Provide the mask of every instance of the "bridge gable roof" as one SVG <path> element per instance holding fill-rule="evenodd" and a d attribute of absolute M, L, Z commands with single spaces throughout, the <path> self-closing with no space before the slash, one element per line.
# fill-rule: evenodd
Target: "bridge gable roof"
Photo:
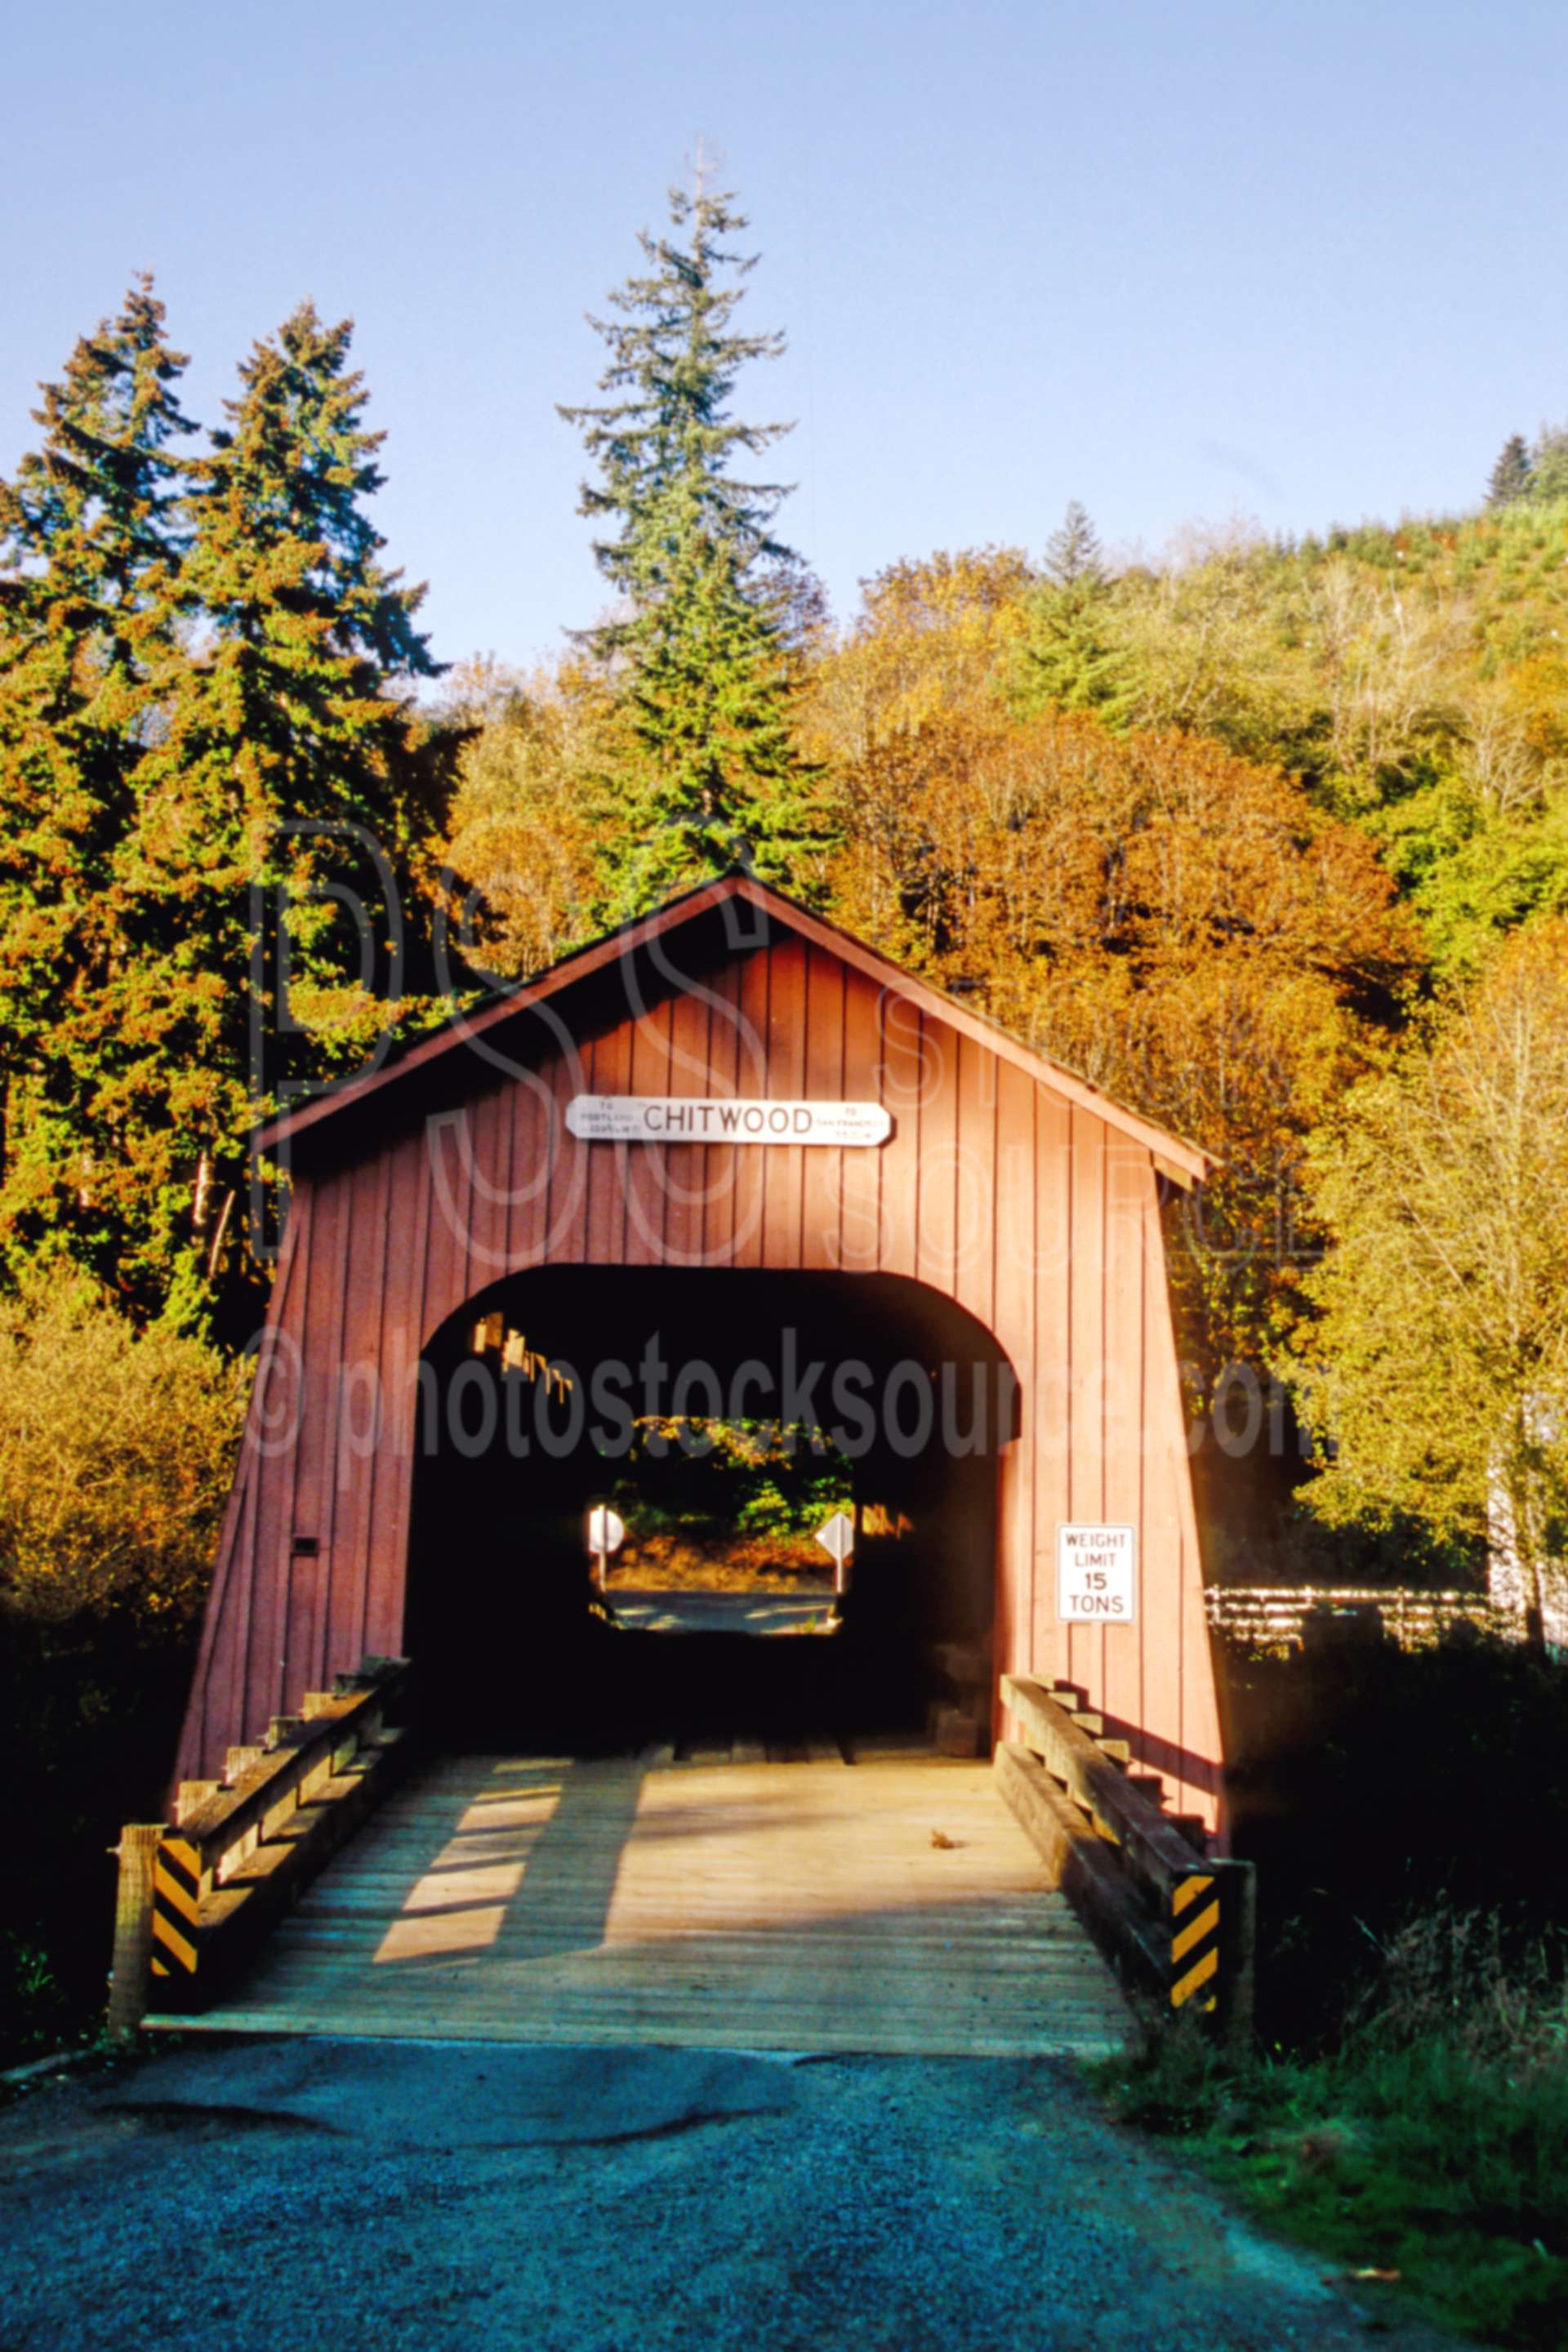
<path fill-rule="evenodd" d="M 1218 1164 L 1214 1157 L 1116 1099 L 1065 1066 L 779 891 L 743 873 L 731 873 L 698 886 L 565 956 L 531 979 L 502 990 L 432 1034 L 413 1043 L 377 1069 L 344 1082 L 260 1125 L 252 1137 L 258 1150 L 269 1152 L 287 1140 L 315 1135 L 375 1098 L 385 1104 L 413 1080 L 529 1010 L 552 1002 L 655 941 L 722 908 L 787 929 L 996 1055 L 1149 1150 L 1165 1171 L 1185 1186 L 1203 1181 Z M 732 952 L 741 955 L 766 943 L 768 931 L 736 929 Z"/>

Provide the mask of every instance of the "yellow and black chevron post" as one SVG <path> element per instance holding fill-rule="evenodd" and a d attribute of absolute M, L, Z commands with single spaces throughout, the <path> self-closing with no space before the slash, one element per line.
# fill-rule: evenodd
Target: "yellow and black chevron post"
<path fill-rule="evenodd" d="M 1177 1878 L 1171 1888 L 1169 1999 L 1172 2009 L 1210 2015 L 1223 2033 L 1246 2038 L 1251 2034 L 1252 2020 L 1256 1889 L 1254 1865 L 1228 1859 L 1209 1862 Z"/>
<path fill-rule="evenodd" d="M 154 1977 L 168 1981 L 159 1987 L 173 2007 L 195 1994 L 202 1943 L 201 1908 L 204 1896 L 211 1891 L 211 1880 L 198 1848 L 174 1832 L 161 1839 L 154 1860 L 152 1970 Z"/>
<path fill-rule="evenodd" d="M 1217 1876 L 1215 1873 L 1199 1871 L 1177 1880 L 1171 1893 L 1171 2006 L 1177 2011 L 1192 2006 L 1212 2011 L 1217 2005 L 1221 1953 L 1222 1902 Z"/>

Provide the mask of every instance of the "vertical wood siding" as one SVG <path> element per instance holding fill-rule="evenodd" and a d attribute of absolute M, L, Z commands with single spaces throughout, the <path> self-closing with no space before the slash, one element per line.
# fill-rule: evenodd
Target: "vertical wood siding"
<path fill-rule="evenodd" d="M 1214 1817 L 1220 1787 L 1219 1734 L 1152 1151 L 821 948 L 782 930 L 700 986 L 556 1043 L 512 1076 L 478 1059 L 472 1097 L 296 1188 L 246 1446 L 226 1518 L 178 1769 L 195 1779 L 366 1649 L 395 1654 L 402 1645 L 420 1353 L 445 1319 L 501 1276 L 543 1264 L 728 1265 L 907 1276 L 953 1299 L 994 1332 L 1021 1383 L 1021 1431 L 1000 1462 L 994 1657 L 998 1670 L 1070 1675 L 1120 1725 L 1181 1806 Z M 585 1145 L 565 1134 L 564 1105 L 580 1091 L 879 1100 L 894 1120 L 885 1146 L 860 1150 L 701 1143 Z M 1139 1619 L 1130 1627 L 1064 1627 L 1055 1608 L 1057 1526 L 1066 1518 L 1130 1522 L 1140 1529 Z"/>

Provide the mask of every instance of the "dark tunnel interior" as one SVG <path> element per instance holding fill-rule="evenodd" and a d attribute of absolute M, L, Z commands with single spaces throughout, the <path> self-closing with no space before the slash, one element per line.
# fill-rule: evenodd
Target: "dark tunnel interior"
<path fill-rule="evenodd" d="M 415 1664 L 426 1730 L 442 1744 L 469 1750 L 552 1748 L 587 1753 L 668 1739 L 679 1749 L 711 1739 L 760 1738 L 773 1750 L 820 1738 L 848 1752 L 857 1735 L 917 1727 L 937 1686 L 933 1647 L 952 1641 L 989 1649 L 995 1583 L 997 1455 L 1017 1427 L 1018 1396 L 1012 1367 L 987 1328 L 945 1297 L 903 1277 L 752 1270 L 552 1266 L 517 1275 L 478 1293 L 432 1339 L 422 1366 L 405 1645 Z M 616 1624 L 592 1589 L 586 1517 L 617 1473 L 633 1415 L 797 1421 L 828 1430 L 851 1464 L 858 1543 L 840 1628 L 830 1641 L 712 1633 L 658 1634 Z M 475 1353 L 476 1330 L 486 1320 L 526 1340 L 509 1368 L 496 1346 Z"/>

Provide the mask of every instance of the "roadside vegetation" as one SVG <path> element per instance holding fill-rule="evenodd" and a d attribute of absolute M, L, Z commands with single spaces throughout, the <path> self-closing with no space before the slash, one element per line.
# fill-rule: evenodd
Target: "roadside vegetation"
<path fill-rule="evenodd" d="M 94 2026 L 104 2000 L 112 1865 L 104 1854 L 123 1820 L 162 1818 L 171 1734 L 181 1706 L 248 1385 L 246 1365 L 226 1361 L 204 1340 L 157 1328 L 142 1334 L 82 1276 L 28 1277 L 10 1297 L 0 1296 L 0 1775 L 15 1794 L 0 1923 L 0 2066 Z"/>
<path fill-rule="evenodd" d="M 1220 2052 L 1197 2025 L 1150 2021 L 1141 2051 L 1092 2070 L 1115 2115 L 1175 2139 L 1257 2216 L 1321 2253 L 1327 2270 L 1358 2282 L 1365 2295 L 1410 2297 L 1436 2318 L 1519 2352 L 1560 2352 L 1568 2323 L 1568 2009 L 1560 1938 L 1510 1941 L 1497 1914 L 1436 1907 L 1413 1916 L 1384 1941 L 1365 1940 L 1358 1991 L 1334 2033 L 1314 2049 L 1278 2043 L 1235 2054 Z"/>
<path fill-rule="evenodd" d="M 1368 2294 L 1416 2300 L 1489 2343 L 1553 2352 L 1568 2338 L 1568 1930 L 1562 1906 L 1560 1858 L 1568 1841 L 1568 1675 L 1519 1645 L 1465 1633 L 1414 1654 L 1352 1631 L 1291 1656 L 1254 1657 L 1227 1645 L 1225 1676 L 1238 1845 L 1259 1867 L 1258 2032 L 1247 2049 L 1219 2049 L 1198 2022 L 1145 2012 L 1135 2051 L 1094 2071 L 1116 2114 L 1187 2147 L 1271 2225 L 1321 2251 L 1333 2271 L 1363 2277 Z"/>

